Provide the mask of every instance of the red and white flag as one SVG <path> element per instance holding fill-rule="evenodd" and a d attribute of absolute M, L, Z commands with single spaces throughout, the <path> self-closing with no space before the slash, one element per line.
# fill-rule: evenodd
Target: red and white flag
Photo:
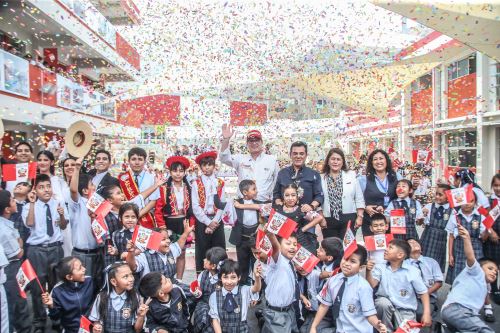
<path fill-rule="evenodd" d="M 79 333 L 89 333 L 91 332 L 91 328 L 92 323 L 89 319 L 84 316 L 81 316 L 80 322 L 80 326 L 78 332 Z"/>
<path fill-rule="evenodd" d="M 112 204 L 111 203 L 96 192 L 91 195 L 91 196 L 87 202 L 87 203 L 86 207 L 91 211 L 97 215 L 105 216 L 110 212 L 112 208 Z"/>
<path fill-rule="evenodd" d="M 393 234 L 378 234 L 380 235 L 366 236 L 364 238 L 366 250 L 368 251 L 385 250 L 387 247 L 389 243 L 393 238 Z"/>
<path fill-rule="evenodd" d="M 500 217 L 500 206 L 497 205 L 488 212 L 486 208 L 482 206 L 478 208 L 478 212 L 485 217 L 485 218 L 482 223 L 483 223 L 486 229 L 491 229 L 495 222 L 498 217 Z"/>
<path fill-rule="evenodd" d="M 391 233 L 394 234 L 406 234 L 406 223 L 405 210 L 403 209 L 392 209 L 390 213 L 390 223 Z"/>
<path fill-rule="evenodd" d="M 276 234 L 283 238 L 287 239 L 294 231 L 297 227 L 297 223 L 291 219 L 277 212 L 273 209 L 270 214 L 268 223 L 267 224 L 267 230 L 274 234 Z"/>
<path fill-rule="evenodd" d="M 472 202 L 474 197 L 473 186 L 469 185 L 464 187 L 449 190 L 445 191 L 446 196 L 448 200 L 448 202 L 451 208 L 453 208 Z"/>
<path fill-rule="evenodd" d="M 38 278 L 36 273 L 29 260 L 27 258 L 22 264 L 16 276 L 16 278 L 18 285 L 20 289 L 20 293 L 21 297 L 26 298 L 27 298 L 25 291 L 26 288 L 31 281 Z"/>
<path fill-rule="evenodd" d="M 320 296 L 323 298 L 325 298 L 328 291 L 329 277 L 320 292 Z M 336 275 L 341 271 L 340 267 L 336 267 L 331 273 L 330 277 L 332 277 Z"/>
<path fill-rule="evenodd" d="M 102 244 L 104 236 L 108 234 L 108 228 L 103 216 L 99 214 L 98 214 L 95 219 L 92 220 L 91 225 L 92 231 L 94 235 L 94 236 L 99 244 Z"/>
<path fill-rule="evenodd" d="M 37 164 L 35 161 L 30 163 L 6 164 L 2 165 L 2 176 L 4 181 L 26 182 L 32 179 L 36 179 Z"/>
<path fill-rule="evenodd" d="M 296 253 L 292 259 L 292 262 L 303 269 L 308 273 L 310 273 L 319 262 L 319 259 L 313 254 L 304 247 L 302 247 L 299 243 L 298 245 L 297 251 Z"/>
<path fill-rule="evenodd" d="M 428 150 L 412 150 L 412 159 L 414 164 L 418 163 L 429 164 L 430 161 L 432 157 L 432 152 Z"/>
<path fill-rule="evenodd" d="M 349 221 L 347 226 L 347 230 L 343 240 L 344 257 L 345 259 L 349 258 L 354 251 L 356 251 L 357 247 L 357 243 L 355 237 L 355 236 L 350 227 L 351 225 L 351 221 Z"/>
<path fill-rule="evenodd" d="M 161 242 L 163 238 L 163 235 L 150 229 L 137 225 L 132 236 L 132 241 L 139 250 L 144 251 L 147 249 L 158 251 Z"/>
<path fill-rule="evenodd" d="M 263 251 L 269 258 L 272 254 L 273 250 L 271 241 L 269 239 L 263 230 L 259 229 L 257 230 L 256 243 L 256 249 L 259 249 Z"/>
<path fill-rule="evenodd" d="M 423 327 L 423 324 L 412 320 L 409 320 L 405 319 L 400 325 L 395 332 L 396 333 L 419 333 L 421 328 Z"/>
<path fill-rule="evenodd" d="M 197 298 L 198 298 L 202 296 L 202 291 L 199 285 L 199 284 L 198 280 L 194 280 L 190 285 L 190 290 L 194 297 Z"/>

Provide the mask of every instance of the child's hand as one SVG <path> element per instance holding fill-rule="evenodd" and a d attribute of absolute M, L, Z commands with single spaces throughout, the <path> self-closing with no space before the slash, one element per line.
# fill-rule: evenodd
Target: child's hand
<path fill-rule="evenodd" d="M 262 266 L 260 262 L 261 261 L 257 261 L 254 266 L 254 277 L 257 279 L 262 277 Z"/>
<path fill-rule="evenodd" d="M 151 303 L 152 299 L 150 296 L 146 301 L 145 303 L 141 303 L 138 309 L 138 314 L 136 314 L 140 317 L 145 317 L 149 309 L 149 304 Z"/>
<path fill-rule="evenodd" d="M 489 235 L 489 240 L 494 243 L 498 243 L 499 242 L 499 238 L 497 233 L 492 229 L 491 228 L 491 233 Z"/>
<path fill-rule="evenodd" d="M 430 314 L 428 313 L 424 313 L 422 316 L 421 322 L 424 327 L 430 327 L 432 324 L 432 319 Z"/>
<path fill-rule="evenodd" d="M 49 293 L 48 292 L 44 292 L 46 293 L 41 294 L 42 299 L 42 303 L 48 307 L 48 308 L 52 308 L 53 306 L 53 300 Z"/>
<path fill-rule="evenodd" d="M 167 182 L 167 179 L 169 178 L 162 174 L 158 174 L 156 177 L 155 182 L 155 186 L 158 187 L 162 185 Z"/>
<path fill-rule="evenodd" d="M 118 255 L 118 249 L 111 245 L 108 245 L 107 252 L 108 250 L 108 254 L 113 256 Z"/>
<path fill-rule="evenodd" d="M 451 254 L 449 257 L 449 265 L 450 267 L 454 267 L 454 258 Z"/>
<path fill-rule="evenodd" d="M 466 228 L 465 229 L 462 225 L 458 224 L 457 226 L 459 235 L 460 236 L 465 240 L 466 239 L 470 239 L 470 235 Z"/>
<path fill-rule="evenodd" d="M 133 240 L 128 240 L 126 246 L 127 251 L 129 252 L 133 252 L 136 248 L 133 242 L 131 241 Z"/>
<path fill-rule="evenodd" d="M 184 234 L 189 235 L 190 233 L 194 231 L 194 225 L 192 226 L 190 226 L 189 221 L 188 219 L 185 219 L 183 223 L 184 229 Z"/>
<path fill-rule="evenodd" d="M 305 308 L 309 310 L 311 310 L 312 309 L 312 305 L 310 301 L 310 300 L 305 297 L 303 297 L 302 301 L 304 305 Z"/>
<path fill-rule="evenodd" d="M 92 330 L 93 333 L 101 333 L 103 332 L 103 328 L 101 323 L 99 322 L 94 322 Z"/>
<path fill-rule="evenodd" d="M 79 158 L 75 161 L 75 170 L 80 170 L 83 164 L 83 159 L 85 158 L 81 157 Z"/>
<path fill-rule="evenodd" d="M 379 333 L 387 333 L 387 327 L 381 322 L 383 321 L 379 321 L 379 322 L 376 326 L 375 328 L 377 329 Z"/>
<path fill-rule="evenodd" d="M 217 221 L 210 221 L 212 222 L 208 225 L 208 229 L 209 228 L 213 231 L 214 231 L 218 228 L 219 224 Z"/>
<path fill-rule="evenodd" d="M 327 228 L 327 223 L 325 218 L 323 218 L 320 222 L 319 224 L 322 230 L 323 229 Z"/>
<path fill-rule="evenodd" d="M 37 199 L 35 191 L 30 191 L 32 192 L 29 192 L 27 196 L 28 200 L 30 203 L 34 203 L 36 200 Z"/>
<path fill-rule="evenodd" d="M 240 204 L 237 200 L 234 200 L 233 205 L 234 207 L 238 209 L 242 209 L 242 206 L 244 205 Z"/>
<path fill-rule="evenodd" d="M 375 262 L 374 261 L 370 259 L 370 261 L 369 259 L 366 266 L 366 270 L 368 271 L 372 271 L 375 266 Z"/>
<path fill-rule="evenodd" d="M 59 204 L 57 208 L 57 211 L 61 218 L 64 217 L 64 211 L 63 207 Z"/>

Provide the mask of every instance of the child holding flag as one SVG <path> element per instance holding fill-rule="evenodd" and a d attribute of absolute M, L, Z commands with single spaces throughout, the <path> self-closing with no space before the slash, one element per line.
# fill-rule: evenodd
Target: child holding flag
<path fill-rule="evenodd" d="M 49 317 L 53 320 L 60 320 L 63 329 L 65 333 L 79 333 L 80 321 L 81 316 L 86 314 L 90 309 L 94 295 L 94 284 L 91 277 L 85 275 L 86 270 L 81 261 L 76 257 L 69 256 L 62 259 L 54 269 L 60 282 L 56 285 L 50 294 L 47 292 L 42 295 L 42 302 L 49 308 Z"/>
<path fill-rule="evenodd" d="M 136 204 L 127 202 L 122 205 L 119 210 L 119 219 L 122 225 L 122 229 L 113 233 L 112 240 L 113 238 L 113 245 L 108 245 L 108 254 L 117 258 L 117 260 L 126 260 L 127 254 L 127 244 L 131 239 L 138 222 L 139 218 L 139 209 Z M 140 253 L 137 249 L 137 255 Z"/>
<path fill-rule="evenodd" d="M 483 248 L 485 257 L 490 258 L 500 266 L 500 244 L 499 240 L 500 232 L 500 214 L 494 222 L 489 235 L 488 240 L 484 243 Z M 493 176 L 491 183 L 492 193 L 490 197 L 490 212 L 496 210 L 500 209 L 500 173 Z M 491 295 L 494 301 L 498 304 L 500 304 L 500 291 L 497 285 L 497 279 L 491 285 Z"/>
<path fill-rule="evenodd" d="M 364 237 L 366 248 L 368 252 L 369 261 L 375 264 L 385 264 L 384 253 L 389 243 L 393 238 L 392 234 L 387 234 L 388 226 L 387 219 L 383 214 L 379 213 L 374 213 L 370 218 L 370 231 L 374 234 L 371 236 L 366 236 Z"/>
<path fill-rule="evenodd" d="M 343 333 L 355 332 L 364 333 L 372 333 L 374 328 L 379 332 L 386 333 L 388 328 L 379 320 L 372 297 L 373 291 L 368 282 L 359 275 L 360 269 L 366 264 L 367 254 L 366 249 L 359 245 L 356 250 L 347 258 L 342 258 L 341 265 L 341 272 L 329 279 L 320 293 L 317 298 L 321 304 L 311 326 L 310 333 L 316 333 L 318 330 L 318 326 L 331 307 L 332 316 L 336 321 L 336 332 Z"/>
<path fill-rule="evenodd" d="M 465 268 L 466 262 L 466 258 L 464 250 L 464 245 L 463 238 L 458 236 L 458 225 L 463 226 L 469 234 L 474 252 L 476 258 L 483 258 L 483 249 L 482 238 L 486 239 L 488 236 L 485 226 L 483 224 L 484 216 L 479 213 L 476 208 L 476 195 L 474 191 L 469 197 L 468 202 L 460 206 L 458 213 L 456 213 L 456 219 L 449 219 L 446 229 L 449 235 L 448 247 L 449 255 L 449 266 L 446 278 L 446 283 L 453 284 L 453 282 L 459 273 Z M 454 206 L 452 202 L 449 203 Z"/>

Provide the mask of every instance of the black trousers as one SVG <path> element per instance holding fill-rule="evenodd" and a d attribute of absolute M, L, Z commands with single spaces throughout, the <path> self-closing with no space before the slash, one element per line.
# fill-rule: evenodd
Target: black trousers
<path fill-rule="evenodd" d="M 29 310 L 27 300 L 20 296 L 19 287 L 17 283 L 16 276 L 21 265 L 21 260 L 17 260 L 9 263 L 9 264 L 4 271 L 6 275 L 6 281 L 4 285 L 4 288 L 6 292 L 8 306 L 9 322 L 9 332 L 11 333 L 15 331 L 19 333 L 27 333 L 31 332 L 31 323 Z"/>
<path fill-rule="evenodd" d="M 213 247 L 220 247 L 226 250 L 225 237 L 224 230 L 224 226 L 221 222 L 217 229 L 211 234 L 204 233 L 207 227 L 208 226 L 196 220 L 195 235 L 196 238 L 195 243 L 195 255 L 196 269 L 197 273 L 203 271 L 203 262 L 206 256 L 206 251 Z"/>
<path fill-rule="evenodd" d="M 61 245 L 48 247 L 28 245 L 27 259 L 29 259 L 34 269 L 43 288 L 48 288 L 44 291 L 50 292 L 56 282 L 49 279 L 49 272 L 64 256 Z M 45 328 L 45 324 L 47 319 L 47 313 L 41 299 L 41 291 L 39 285 L 35 280 L 30 283 L 30 289 L 32 297 L 33 307 L 33 326 L 36 328 Z"/>
<path fill-rule="evenodd" d="M 351 230 L 354 230 L 355 220 L 356 222 L 357 215 L 355 212 L 350 214 L 340 214 L 339 218 L 338 220 L 332 217 L 325 217 L 327 224 L 327 228 L 321 230 L 324 238 L 331 237 L 335 237 L 343 239 L 347 229 L 348 222 L 351 221 Z"/>
<path fill-rule="evenodd" d="M 255 244 L 250 237 L 255 233 L 257 226 L 249 228 L 243 227 L 242 234 L 241 243 L 236 248 L 237 260 L 239 264 L 241 275 L 240 283 L 243 285 L 246 284 L 255 259 L 252 252 L 252 248 Z"/>

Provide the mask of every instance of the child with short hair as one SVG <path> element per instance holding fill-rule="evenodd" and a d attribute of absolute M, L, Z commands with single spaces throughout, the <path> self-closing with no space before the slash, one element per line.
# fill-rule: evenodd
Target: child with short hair
<path fill-rule="evenodd" d="M 449 220 L 454 220 L 455 218 L 454 210 L 450 207 L 445 192 L 452 189 L 448 184 L 437 184 L 435 189 L 434 200 L 432 204 L 427 204 L 423 209 L 423 213 L 425 217 L 424 221 L 425 227 L 420 240 L 423 255 L 434 259 L 438 262 L 442 272 L 445 272 L 446 256 L 446 247 L 448 236 L 446 229 Z"/>
<path fill-rule="evenodd" d="M 263 311 L 264 325 L 261 333 L 284 332 L 297 332 L 298 330 L 295 311 L 293 303 L 299 299 L 300 295 L 296 272 L 291 261 L 297 250 L 297 236 L 293 233 L 286 239 L 281 237 L 278 239 L 274 233 L 266 231 L 267 236 L 271 242 L 273 250 L 269 263 L 266 267 L 264 277 L 266 285 L 265 291 L 266 299 L 266 306 Z"/>
<path fill-rule="evenodd" d="M 189 322 L 189 311 L 185 294 L 180 287 L 172 283 L 171 279 L 165 276 L 160 272 L 150 272 L 143 276 L 140 282 L 139 289 L 140 293 L 145 297 L 149 298 L 151 302 L 146 301 L 149 307 L 147 314 L 147 318 L 145 327 L 149 332 L 164 333 L 170 332 L 181 333 L 187 333 L 190 327 Z"/>
<path fill-rule="evenodd" d="M 416 228 L 416 224 L 420 224 L 420 220 L 423 220 L 422 206 L 418 201 L 412 198 L 413 190 L 411 182 L 406 179 L 399 179 L 396 184 L 396 190 L 397 198 L 391 201 L 385 211 L 385 214 L 389 219 L 391 210 L 398 209 L 404 209 L 405 212 L 406 234 L 394 234 L 394 239 L 418 239 L 418 234 Z"/>
<path fill-rule="evenodd" d="M 500 232 L 500 216 L 495 221 L 488 236 L 488 240 L 484 243 L 483 248 L 484 253 L 485 257 L 490 258 L 500 267 L 500 244 L 499 240 Z M 490 196 L 490 209 L 499 209 L 500 191 L 500 173 L 498 173 L 493 176 L 491 183 L 492 194 Z M 500 291 L 497 285 L 497 279 L 491 285 L 491 295 L 494 301 L 498 304 L 500 304 Z"/>
<path fill-rule="evenodd" d="M 24 254 L 26 255 L 27 248 L 26 241 L 29 237 L 30 231 L 24 224 L 22 217 L 22 213 L 25 205 L 29 203 L 27 198 L 28 194 L 32 189 L 32 185 L 28 182 L 20 182 L 14 187 L 13 194 L 17 207 L 17 212 L 11 214 L 9 219 L 14 223 L 14 227 L 18 230 L 24 246 L 23 245 Z"/>
<path fill-rule="evenodd" d="M 405 240 L 397 239 L 393 239 L 385 251 L 384 258 L 387 262 L 387 265 L 379 265 L 375 266 L 373 261 L 369 261 L 366 268 L 366 279 L 373 288 L 379 287 L 376 293 L 375 305 L 378 316 L 387 328 L 389 332 L 393 332 L 405 319 L 412 320 L 416 320 L 416 311 L 418 307 L 417 297 L 421 298 L 423 307 L 422 322 L 424 326 L 430 326 L 432 321 L 431 319 L 430 304 L 428 290 L 421 277 L 418 269 L 414 267 L 406 260 L 411 255 L 411 249 L 409 245 Z"/>
<path fill-rule="evenodd" d="M 475 253 L 469 233 L 466 227 L 458 224 L 458 234 L 463 241 L 464 252 L 466 259 L 466 266 L 458 275 L 454 281 L 450 292 L 441 309 L 441 316 L 448 329 L 459 332 L 476 332 L 493 333 L 494 331 L 485 324 L 480 318 L 479 312 L 483 306 L 488 293 L 488 284 L 492 283 L 496 278 L 498 273 L 498 267 L 495 262 L 487 259 L 479 262 L 476 260 Z"/>
<path fill-rule="evenodd" d="M 204 260 L 204 270 L 199 274 L 197 278 L 200 289 L 202 293 L 201 297 L 199 298 L 192 316 L 192 320 L 194 327 L 194 331 L 195 333 L 208 331 L 209 332 L 213 330 L 209 314 L 210 307 L 209 302 L 210 296 L 215 290 L 220 289 L 218 273 L 222 262 L 228 258 L 227 254 L 225 249 L 220 247 L 213 247 L 206 252 L 206 256 Z"/>
<path fill-rule="evenodd" d="M 375 235 L 385 235 L 389 227 L 386 216 L 380 213 L 374 213 L 370 218 L 370 231 Z M 385 264 L 386 260 L 384 259 L 384 255 L 385 249 L 376 250 L 368 251 L 368 258 L 376 264 Z"/>
<path fill-rule="evenodd" d="M 336 319 L 336 332 L 343 333 L 355 332 L 364 333 L 372 333 L 374 328 L 379 332 L 383 333 L 387 332 L 387 328 L 378 318 L 372 296 L 373 291 L 368 282 L 360 276 L 359 272 L 366 263 L 367 257 L 367 253 L 365 248 L 358 245 L 357 249 L 347 258 L 342 258 L 340 267 L 341 272 L 329 279 L 317 298 L 321 304 L 311 326 L 310 333 L 316 333 L 323 318 L 331 308 L 332 318 Z"/>
<path fill-rule="evenodd" d="M 80 319 L 82 315 L 86 315 L 91 306 L 94 295 L 94 284 L 91 277 L 85 275 L 86 270 L 79 258 L 72 256 L 62 259 L 54 269 L 54 274 L 60 282 L 56 284 L 50 294 L 47 292 L 42 295 L 42 300 L 49 310 L 49 317 L 53 320 L 60 321 L 61 325 L 65 332 L 70 333 L 78 333 L 80 326 Z"/>
<path fill-rule="evenodd" d="M 245 285 L 239 286 L 241 275 L 238 262 L 228 259 L 223 261 L 218 273 L 220 283 L 223 287 L 213 292 L 210 296 L 209 302 L 210 310 L 209 314 L 212 319 L 212 326 L 215 333 L 231 333 L 248 332 L 247 316 L 249 307 L 252 301 L 257 301 L 259 298 L 259 294 L 261 287 L 261 277 L 262 269 L 260 264 L 255 265 L 253 274 L 255 283 L 250 287 Z"/>
<path fill-rule="evenodd" d="M 105 286 L 95 299 L 88 319 L 93 322 L 93 333 L 128 333 L 141 332 L 143 327 L 148 308 L 147 304 L 142 304 L 139 296 L 134 287 L 134 276 L 127 263 L 119 262 L 107 267 L 106 274 Z"/>
<path fill-rule="evenodd" d="M 422 255 L 422 250 L 419 241 L 412 239 L 407 240 L 407 241 L 411 248 L 411 252 L 409 260 L 410 263 L 419 270 L 424 283 L 428 289 L 428 293 L 430 297 L 431 315 L 434 321 L 437 314 L 437 291 L 442 287 L 444 279 L 443 273 L 442 273 L 438 263 L 433 258 Z M 420 320 L 423 313 L 423 308 L 421 300 L 418 298 L 418 307 L 416 312 L 418 321 Z"/>
<path fill-rule="evenodd" d="M 30 230 L 30 235 L 27 240 L 28 248 L 27 256 L 37 274 L 41 286 L 46 286 L 48 283 L 48 292 L 52 289 L 54 283 L 47 278 L 52 265 L 56 265 L 63 257 L 63 251 L 62 246 L 63 240 L 61 229 L 65 229 L 68 222 L 66 218 L 69 214 L 65 211 L 65 205 L 55 200 L 53 196 L 50 177 L 45 174 L 38 174 L 35 180 L 34 190 L 28 194 L 29 204 L 24 207 L 22 214 L 24 223 Z M 34 315 L 33 324 L 35 328 L 35 332 L 39 331 L 43 332 L 46 324 L 47 314 L 42 302 L 41 295 L 42 291 L 37 283 L 30 285 L 33 302 L 33 311 Z"/>
<path fill-rule="evenodd" d="M 200 154 L 196 158 L 196 162 L 201 168 L 203 174 L 192 184 L 192 206 L 194 215 L 196 219 L 195 238 L 196 238 L 195 247 L 195 252 L 196 270 L 198 274 L 202 271 L 204 264 L 204 255 L 209 248 L 216 247 L 226 248 L 224 229 L 222 222 L 223 211 L 216 208 L 214 201 L 216 195 L 221 202 L 226 202 L 224 186 L 224 181 L 220 178 L 216 178 L 214 174 L 215 166 L 215 162 L 217 155 L 217 151 L 211 151 Z"/>
<path fill-rule="evenodd" d="M 452 284 L 457 275 L 465 268 L 466 262 L 466 258 L 464 250 L 464 245 L 463 238 L 458 236 L 458 225 L 463 226 L 469 233 L 475 257 L 478 258 L 483 258 L 483 248 L 482 239 L 486 239 L 488 234 L 483 223 L 485 217 L 478 212 L 476 208 L 476 194 L 474 193 L 472 201 L 469 203 L 462 205 L 455 218 L 449 220 L 446 227 L 449 237 L 448 247 L 449 255 L 449 266 L 446 277 L 446 283 Z"/>

